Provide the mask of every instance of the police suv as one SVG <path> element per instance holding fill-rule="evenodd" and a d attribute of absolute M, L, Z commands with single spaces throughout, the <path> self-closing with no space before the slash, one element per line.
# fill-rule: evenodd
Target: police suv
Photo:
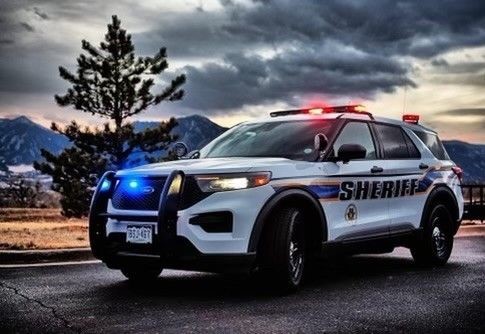
<path fill-rule="evenodd" d="M 406 115 L 403 121 L 374 117 L 360 106 L 342 106 L 272 112 L 266 119 L 241 123 L 221 135 L 199 151 L 187 153 L 186 145 L 179 143 L 175 151 L 184 158 L 177 161 L 151 164 L 131 169 L 105 173 L 98 185 L 92 201 L 90 216 L 90 240 L 93 254 L 107 264 L 108 268 L 118 269 L 132 281 L 144 281 L 157 278 L 163 268 L 209 271 L 246 270 L 262 273 L 271 278 L 270 283 L 285 289 L 294 289 L 300 285 L 304 270 L 314 258 L 327 254 L 386 253 L 398 246 L 409 247 L 415 262 L 425 265 L 444 265 L 449 258 L 463 212 L 463 199 L 460 186 L 463 171 L 451 161 L 436 133 L 418 124 L 418 115 Z"/>

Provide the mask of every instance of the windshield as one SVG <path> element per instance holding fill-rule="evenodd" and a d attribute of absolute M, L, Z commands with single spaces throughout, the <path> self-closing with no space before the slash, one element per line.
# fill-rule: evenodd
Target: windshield
<path fill-rule="evenodd" d="M 281 157 L 296 160 L 313 161 L 317 158 L 318 153 L 314 151 L 314 138 L 316 134 L 321 133 L 325 134 L 329 139 L 333 133 L 335 120 L 308 120 L 303 121 L 289 121 L 258 123 L 247 123 L 236 126 L 214 140 L 201 150 L 201 158 L 232 157 Z"/>

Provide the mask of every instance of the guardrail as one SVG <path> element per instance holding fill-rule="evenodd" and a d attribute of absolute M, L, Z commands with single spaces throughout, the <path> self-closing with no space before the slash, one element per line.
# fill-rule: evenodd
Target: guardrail
<path fill-rule="evenodd" d="M 484 192 L 485 184 L 466 184 L 461 186 L 463 191 L 465 202 L 463 220 L 480 220 L 482 223 L 485 218 L 485 211 Z"/>

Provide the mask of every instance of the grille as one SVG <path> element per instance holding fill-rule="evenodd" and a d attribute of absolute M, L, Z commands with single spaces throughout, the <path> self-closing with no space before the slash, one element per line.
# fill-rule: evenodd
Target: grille
<path fill-rule="evenodd" d="M 154 211 L 158 210 L 159 206 L 161 192 L 166 181 L 166 177 L 160 178 L 140 178 L 135 180 L 131 179 L 120 179 L 116 186 L 111 198 L 113 207 L 122 210 L 131 210 Z"/>

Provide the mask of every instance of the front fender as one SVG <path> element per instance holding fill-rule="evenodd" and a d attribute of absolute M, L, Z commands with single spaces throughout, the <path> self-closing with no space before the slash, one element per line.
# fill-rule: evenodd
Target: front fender
<path fill-rule="evenodd" d="M 264 226 L 271 214 L 282 204 L 287 202 L 296 203 L 303 203 L 311 207 L 316 214 L 321 232 L 322 241 L 326 241 L 328 236 L 326 219 L 322 207 L 317 199 L 312 194 L 305 190 L 300 188 L 286 188 L 277 192 L 269 198 L 258 215 L 251 233 L 248 248 L 248 252 L 256 252 Z"/>

